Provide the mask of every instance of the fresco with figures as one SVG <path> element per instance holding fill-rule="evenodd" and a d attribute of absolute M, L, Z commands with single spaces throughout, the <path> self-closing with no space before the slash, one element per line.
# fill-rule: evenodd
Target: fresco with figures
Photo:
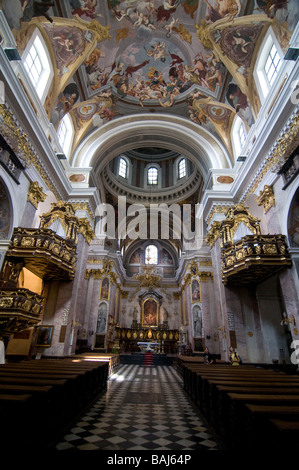
<path fill-rule="evenodd" d="M 257 96 L 253 76 L 256 54 L 269 28 L 273 29 L 282 50 L 286 52 L 289 40 L 299 18 L 299 4 L 297 0 L 103 0 L 68 0 L 55 2 L 57 17 L 47 17 L 50 10 L 47 2 L 37 9 L 33 2 L 13 0 L 4 2 L 2 7 L 22 52 L 34 26 L 39 28 L 55 62 L 55 78 L 45 101 L 45 108 L 56 129 L 64 115 L 69 113 L 73 121 L 76 134 L 74 146 L 91 130 L 96 117 L 100 123 L 108 122 L 118 117 L 146 111 L 176 114 L 206 128 L 222 141 L 230 153 L 232 148 L 228 135 L 235 116 L 240 115 L 248 131 L 257 118 L 261 104 Z"/>

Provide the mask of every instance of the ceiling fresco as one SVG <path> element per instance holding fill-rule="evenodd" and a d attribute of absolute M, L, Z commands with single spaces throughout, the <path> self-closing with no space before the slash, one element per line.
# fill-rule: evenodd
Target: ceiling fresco
<path fill-rule="evenodd" d="M 188 119 L 207 129 L 223 142 L 230 154 L 232 149 L 229 133 L 236 113 L 241 116 L 248 130 L 255 121 L 261 106 L 253 79 L 253 70 L 258 50 L 269 27 L 273 28 L 283 51 L 287 50 L 289 41 L 299 17 L 299 5 L 297 0 L 101 0 L 72 0 L 47 2 L 25 1 L 11 0 L 2 2 L 2 7 L 15 36 L 20 51 L 24 50 L 26 44 L 34 29 L 38 26 L 47 45 L 55 69 L 54 78 L 45 103 L 45 108 L 52 123 L 56 128 L 66 112 L 71 114 L 76 132 L 73 148 L 98 125 L 126 115 L 146 112 L 169 113 Z"/>

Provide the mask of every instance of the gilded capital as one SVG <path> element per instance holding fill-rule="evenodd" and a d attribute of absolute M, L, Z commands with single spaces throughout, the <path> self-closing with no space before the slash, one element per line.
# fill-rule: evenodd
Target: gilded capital
<path fill-rule="evenodd" d="M 89 221 L 88 218 L 80 218 L 78 219 L 79 227 L 79 233 L 81 233 L 84 237 L 88 244 L 90 243 L 93 238 L 94 240 L 95 235 L 94 231 L 91 226 Z"/>
<path fill-rule="evenodd" d="M 43 202 L 46 198 L 46 194 L 42 191 L 42 186 L 41 188 L 36 180 L 35 182 L 31 182 L 29 187 L 29 191 L 27 195 L 27 201 L 30 201 L 37 209 L 39 202 Z"/>
<path fill-rule="evenodd" d="M 221 222 L 219 221 L 214 221 L 209 230 L 206 237 L 206 240 L 210 247 L 214 247 L 213 246 L 218 238 L 221 238 Z"/>
<path fill-rule="evenodd" d="M 275 199 L 272 186 L 266 185 L 265 185 L 263 191 L 260 191 L 260 194 L 256 199 L 257 204 L 264 207 L 264 212 L 267 213 L 271 207 L 275 206 Z"/>

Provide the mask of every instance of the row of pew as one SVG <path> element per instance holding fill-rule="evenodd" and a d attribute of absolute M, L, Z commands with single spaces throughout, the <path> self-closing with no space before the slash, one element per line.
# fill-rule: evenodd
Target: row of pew
<path fill-rule="evenodd" d="M 185 391 L 199 408 L 222 442 L 225 449 L 234 450 L 242 448 L 250 449 L 257 448 L 264 449 L 271 448 L 282 449 L 298 442 L 299 436 L 299 376 L 297 372 L 291 374 L 284 372 L 251 365 L 233 366 L 227 363 L 208 365 L 188 359 L 180 359 L 180 371 L 183 377 Z"/>
<path fill-rule="evenodd" d="M 1 441 L 4 447 L 21 446 L 26 449 L 33 447 L 50 448 L 58 437 L 106 388 L 108 378 L 112 368 L 115 368 L 115 362 L 109 357 L 98 357 L 87 358 L 83 356 L 58 359 L 46 359 L 12 362 L 0 365 L 0 405 L 1 427 L 2 434 Z"/>

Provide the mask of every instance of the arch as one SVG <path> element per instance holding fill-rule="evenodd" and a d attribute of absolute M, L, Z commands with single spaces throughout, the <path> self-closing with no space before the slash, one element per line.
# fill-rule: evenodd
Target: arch
<path fill-rule="evenodd" d="M 12 234 L 13 226 L 13 207 L 12 202 L 9 191 L 5 183 L 1 177 L 0 180 L 0 215 L 1 213 L 0 222 L 0 240 L 10 240 Z"/>
<path fill-rule="evenodd" d="M 289 247 L 291 248 L 291 245 L 289 237 L 289 228 L 291 224 L 291 214 L 296 198 L 296 194 L 298 195 L 299 191 L 298 186 L 298 178 L 295 178 L 293 182 L 288 186 L 286 196 L 281 206 L 279 203 L 277 210 L 282 214 L 281 223 L 281 233 L 287 235 L 289 243 Z"/>
<path fill-rule="evenodd" d="M 160 256 L 164 249 L 166 251 L 173 261 L 173 266 L 177 269 L 179 262 L 178 255 L 177 251 L 171 242 L 166 240 L 154 240 L 148 239 L 150 240 L 137 240 L 131 243 L 131 244 L 123 254 L 123 263 L 125 267 L 132 263 L 132 254 L 139 252 L 141 256 L 139 258 L 134 264 L 144 264 L 144 259 L 143 254 L 145 250 L 148 245 L 153 245 L 157 247 L 158 253 L 158 264 L 162 264 Z"/>
<path fill-rule="evenodd" d="M 297 189 L 292 198 L 288 213 L 287 220 L 288 227 L 287 228 L 287 232 L 289 243 L 290 248 L 299 248 L 299 189 Z"/>
<path fill-rule="evenodd" d="M 99 175 L 109 161 L 116 157 L 122 152 L 132 150 L 138 146 L 150 147 L 154 145 L 172 150 L 184 155 L 193 162 L 200 170 L 205 180 L 207 180 L 210 169 L 232 168 L 234 161 L 222 144 L 208 131 L 184 118 L 158 114 L 154 116 L 150 114 L 139 115 L 141 114 L 113 120 L 93 132 L 84 140 L 70 159 L 70 165 L 74 167 L 93 167 L 95 174 Z"/>

